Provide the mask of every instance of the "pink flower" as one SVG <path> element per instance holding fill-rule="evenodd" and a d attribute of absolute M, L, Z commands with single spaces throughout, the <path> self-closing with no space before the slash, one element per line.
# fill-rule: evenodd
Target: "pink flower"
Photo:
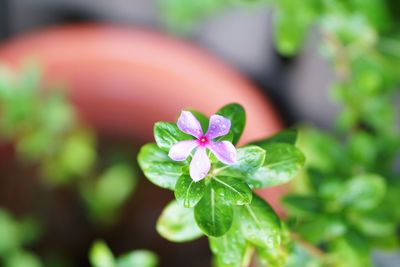
<path fill-rule="evenodd" d="M 214 142 L 213 139 L 228 134 L 231 126 L 230 120 L 218 115 L 211 115 L 209 122 L 209 127 L 207 133 L 203 135 L 203 131 L 199 122 L 191 112 L 187 111 L 182 111 L 177 123 L 178 128 L 183 132 L 191 135 L 195 137 L 195 140 L 186 140 L 178 142 L 171 147 L 168 156 L 175 161 L 182 161 L 186 159 L 196 147 L 196 150 L 190 164 L 190 177 L 196 182 L 204 178 L 208 173 L 211 166 L 210 161 L 206 152 L 207 147 L 222 163 L 230 165 L 236 163 L 236 150 L 234 146 L 231 142 L 227 141 Z"/>

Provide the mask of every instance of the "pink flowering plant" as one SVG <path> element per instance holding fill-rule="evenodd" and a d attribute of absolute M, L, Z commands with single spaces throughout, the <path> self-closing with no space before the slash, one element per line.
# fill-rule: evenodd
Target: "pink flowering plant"
<path fill-rule="evenodd" d="M 245 110 L 238 104 L 230 104 L 223 107 L 208 119 L 199 112 L 186 110 L 182 111 L 176 123 L 164 122 L 157 122 L 154 127 L 155 143 L 146 144 L 142 147 L 138 156 L 138 162 L 146 177 L 155 185 L 174 191 L 175 199 L 166 206 L 157 223 L 157 231 L 165 238 L 174 242 L 184 242 L 193 240 L 205 235 L 209 238 L 210 247 L 214 255 L 215 266 L 247 266 L 256 250 L 259 261 L 276 264 L 284 260 L 285 254 L 284 250 L 287 240 L 284 226 L 270 205 L 254 193 L 253 189 L 269 187 L 290 181 L 304 165 L 304 156 L 294 145 L 297 135 L 295 131 L 284 131 L 269 138 L 240 147 L 235 147 L 244 129 L 245 123 Z"/>

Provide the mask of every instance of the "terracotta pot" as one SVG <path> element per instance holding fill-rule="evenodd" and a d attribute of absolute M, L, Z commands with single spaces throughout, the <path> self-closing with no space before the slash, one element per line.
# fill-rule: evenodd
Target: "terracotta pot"
<path fill-rule="evenodd" d="M 154 122 L 161 120 L 174 120 L 176 116 L 183 108 L 191 107 L 210 115 L 225 103 L 238 102 L 245 107 L 247 114 L 247 122 L 241 143 L 268 136 L 281 129 L 282 125 L 275 111 L 268 100 L 253 85 L 237 72 L 212 56 L 188 43 L 148 30 L 133 28 L 125 28 L 101 25 L 78 25 L 57 27 L 22 35 L 7 42 L 0 47 L 0 60 L 16 67 L 30 59 L 38 61 L 42 66 L 46 83 L 66 85 L 72 101 L 76 105 L 84 119 L 104 134 L 132 138 L 139 143 L 152 140 L 152 129 Z M 284 189 L 280 187 L 268 190 L 261 190 L 260 194 L 268 200 L 278 212 L 282 212 L 277 202 Z"/>

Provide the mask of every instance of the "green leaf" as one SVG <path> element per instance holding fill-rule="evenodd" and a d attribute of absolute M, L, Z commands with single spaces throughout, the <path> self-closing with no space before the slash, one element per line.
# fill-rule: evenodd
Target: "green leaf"
<path fill-rule="evenodd" d="M 281 230 L 280 221 L 278 217 L 274 211 L 269 204 L 256 195 L 253 195 L 253 199 L 251 204 L 240 206 L 238 208 L 241 225 L 242 232 L 246 240 L 255 245 L 266 248 L 275 248 L 279 247 L 281 240 Z"/>
<path fill-rule="evenodd" d="M 288 129 L 279 132 L 267 138 L 253 142 L 250 144 L 262 147 L 266 145 L 274 143 L 285 143 L 293 145 L 295 145 L 297 139 L 298 133 L 299 132 L 295 129 Z"/>
<path fill-rule="evenodd" d="M 116 262 L 118 267 L 156 267 L 158 264 L 158 259 L 157 255 L 150 251 L 146 250 L 136 250 L 119 257 L 118 258 Z"/>
<path fill-rule="evenodd" d="M 353 226 L 361 233 L 368 236 L 375 237 L 380 237 L 389 238 L 392 236 L 396 236 L 396 229 L 397 225 L 395 221 L 391 219 L 388 213 L 379 209 L 380 210 L 375 210 L 367 212 L 351 212 L 347 214 L 347 218 L 351 224 Z"/>
<path fill-rule="evenodd" d="M 328 242 L 332 241 L 334 239 L 344 235 L 346 232 L 348 227 L 344 221 L 340 218 L 334 215 L 327 215 L 323 214 L 315 218 L 313 218 L 306 222 L 296 227 L 296 231 L 306 240 L 313 244 L 317 244 L 323 241 Z"/>
<path fill-rule="evenodd" d="M 2 209 L 0 209 L 0 237 L 1 235 L 0 242 L 0 255 L 5 255 L 11 251 L 15 250 L 21 245 L 19 235 L 19 231 L 17 222 L 12 218 L 8 212 Z"/>
<path fill-rule="evenodd" d="M 175 201 L 172 201 L 165 207 L 162 213 L 157 222 L 156 228 L 159 234 L 166 239 L 173 242 L 182 242 L 191 241 L 198 238 L 204 235 L 197 225 L 194 219 L 194 213 L 192 208 L 185 208 L 180 205 Z"/>
<path fill-rule="evenodd" d="M 142 147 L 138 155 L 138 163 L 145 175 L 150 181 L 156 185 L 167 189 L 174 190 L 177 181 L 180 176 L 182 176 L 183 172 L 182 168 L 183 168 L 185 162 L 175 162 L 171 160 L 168 156 L 167 152 L 161 150 L 156 144 L 152 143 L 151 144 L 147 144 Z"/>
<path fill-rule="evenodd" d="M 208 186 L 204 195 L 200 202 L 195 206 L 194 211 L 195 219 L 197 224 L 203 232 L 207 235 L 217 237 L 224 235 L 230 228 L 232 224 L 233 218 L 233 211 L 232 206 L 219 196 L 211 186 Z"/>
<path fill-rule="evenodd" d="M 220 110 L 216 113 L 223 116 L 231 121 L 231 127 L 230 132 L 234 133 L 233 134 L 233 139 L 232 143 L 235 144 L 238 142 L 244 129 L 246 120 L 246 116 L 244 108 L 241 105 L 234 103 L 226 105 L 220 109 Z"/>
<path fill-rule="evenodd" d="M 111 223 L 119 210 L 118 210 L 129 197 L 134 190 L 137 180 L 130 166 L 121 163 L 113 165 L 104 171 L 98 179 L 93 182 L 88 182 L 81 186 L 81 194 L 87 204 L 93 218 L 104 223 Z"/>
<path fill-rule="evenodd" d="M 283 143 L 273 143 L 264 145 L 263 147 L 266 151 L 266 157 L 263 165 L 252 175 L 246 177 L 247 183 L 254 188 L 258 188 L 275 186 L 284 183 L 288 182 L 295 177 L 299 170 L 304 166 L 305 158 L 301 151 L 292 145 Z"/>
<path fill-rule="evenodd" d="M 22 250 L 18 250 L 13 252 L 5 257 L 5 267 L 42 267 L 43 265 L 38 256 L 30 252 Z"/>
<path fill-rule="evenodd" d="M 193 137 L 182 132 L 174 123 L 166 122 L 157 122 L 154 126 L 154 136 L 158 147 L 167 152 L 170 150 L 171 146 L 180 141 L 183 140 L 193 139 Z"/>
<path fill-rule="evenodd" d="M 321 201 L 316 197 L 315 196 L 303 195 L 299 195 L 291 194 L 293 195 L 288 195 L 283 198 L 283 203 L 290 213 L 290 215 L 295 216 L 310 216 L 318 214 L 322 209 L 321 205 Z"/>
<path fill-rule="evenodd" d="M 321 267 L 323 266 L 321 262 L 318 262 L 322 259 L 316 257 L 310 253 L 309 248 L 304 247 L 304 245 L 299 242 L 295 242 L 292 249 L 291 250 L 286 263 L 284 266 L 287 267 Z"/>
<path fill-rule="evenodd" d="M 368 241 L 353 233 L 349 234 L 344 236 L 336 239 L 331 242 L 330 247 L 330 251 L 335 261 L 332 262 L 333 266 L 344 267 L 352 266 L 353 267 L 367 267 L 372 266 L 370 255 L 370 251 Z"/>
<path fill-rule="evenodd" d="M 218 195 L 223 199 L 235 205 L 241 205 L 250 203 L 252 199 L 252 192 L 246 182 L 238 178 L 231 177 L 227 176 L 213 176 L 211 182 L 212 187 L 215 191 L 217 195 Z"/>
<path fill-rule="evenodd" d="M 369 210 L 375 208 L 383 199 L 385 195 L 386 189 L 386 185 L 385 181 L 381 176 L 374 174 L 361 174 L 347 181 L 341 194 L 340 202 L 345 205 L 351 209 L 356 210 Z"/>
<path fill-rule="evenodd" d="M 182 204 L 183 204 L 183 206 L 187 208 L 194 207 L 200 200 L 203 197 L 205 189 L 205 184 L 204 179 L 200 180 L 201 181 L 196 182 L 188 175 L 182 175 L 178 180 L 175 187 L 175 196 L 178 202 Z"/>
<path fill-rule="evenodd" d="M 217 164 L 216 168 L 213 172 L 214 176 L 228 176 L 235 177 L 243 179 L 253 174 L 257 169 L 261 167 L 263 163 L 266 156 L 266 152 L 261 148 L 257 146 L 250 145 L 243 147 L 237 149 L 237 163 L 230 165 L 225 165 L 220 162 Z"/>
<path fill-rule="evenodd" d="M 104 241 L 96 241 L 92 246 L 89 257 L 91 263 L 93 267 L 116 267 L 116 266 L 113 254 Z"/>
<path fill-rule="evenodd" d="M 211 250 L 214 256 L 216 266 L 221 267 L 241 267 L 245 265 L 241 264 L 244 262 L 248 245 L 241 232 L 237 218 L 235 218 L 233 223 L 229 231 L 224 235 L 220 237 L 209 237 L 209 241 Z"/>

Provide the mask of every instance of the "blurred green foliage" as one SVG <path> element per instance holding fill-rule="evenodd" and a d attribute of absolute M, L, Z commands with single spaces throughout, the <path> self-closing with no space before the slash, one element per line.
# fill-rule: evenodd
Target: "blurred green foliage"
<path fill-rule="evenodd" d="M 201 1 L 162 0 L 162 6 L 166 20 L 173 30 L 181 31 L 190 30 L 201 17 L 214 14 L 219 10 L 245 3 L 273 9 L 275 45 L 279 53 L 290 57 L 300 53 L 311 27 L 319 33 L 320 47 L 321 52 L 331 63 L 336 75 L 336 81 L 332 88 L 332 97 L 341 105 L 342 110 L 339 114 L 335 130 L 330 134 L 311 127 L 303 127 L 298 144 L 307 157 L 306 170 L 295 181 L 293 185 L 294 192 L 283 199 L 289 213 L 288 224 L 300 241 L 292 247 L 287 266 L 345 266 L 362 267 L 371 265 L 371 251 L 375 249 L 393 249 L 399 247 L 399 236 L 396 231 L 400 225 L 400 210 L 397 205 L 400 201 L 400 173 L 399 169 L 400 147 L 399 115 L 400 47 L 400 2 L 395 0 L 307 0 L 301 1 L 279 0 L 260 1 L 208 0 L 206 4 Z M 296 259 L 302 264 L 293 265 Z"/>
<path fill-rule="evenodd" d="M 80 202 L 86 210 L 86 216 L 94 226 L 109 226 L 118 219 L 119 210 L 132 194 L 137 182 L 136 172 L 131 165 L 129 157 L 119 156 L 117 160 L 111 158 L 113 154 L 121 155 L 116 151 L 111 151 L 110 159 L 103 159 L 98 154 L 97 142 L 95 132 L 80 121 L 73 106 L 69 103 L 64 91 L 45 87 L 42 83 L 38 66 L 30 64 L 25 66 L 21 71 L 13 71 L 5 66 L 0 66 L 0 143 L 12 143 L 19 162 L 32 166 L 38 171 L 34 176 L 39 176 L 40 186 L 51 190 L 63 186 L 68 186 L 80 194 Z M 6 267 L 31 267 L 42 266 L 40 260 L 33 254 L 24 249 L 24 244 L 30 244 L 38 239 L 36 225 L 29 220 L 15 221 L 7 211 L 0 209 L 0 259 Z M 35 222 L 40 225 L 41 218 L 37 217 Z"/>
<path fill-rule="evenodd" d="M 117 257 L 115 257 L 107 245 L 104 241 L 95 241 L 91 248 L 89 257 L 92 267 L 154 267 L 158 266 L 158 257 L 153 252 L 146 250 L 138 250 L 132 251 Z"/>
<path fill-rule="evenodd" d="M 21 220 L 17 220 L 10 215 L 6 210 L 0 208 L 0 262 L 1 266 L 10 267 L 39 267 L 43 266 L 39 258 L 35 255 L 27 250 L 26 246 L 31 244 L 39 239 L 41 230 L 37 222 L 30 218 L 25 218 Z"/>

